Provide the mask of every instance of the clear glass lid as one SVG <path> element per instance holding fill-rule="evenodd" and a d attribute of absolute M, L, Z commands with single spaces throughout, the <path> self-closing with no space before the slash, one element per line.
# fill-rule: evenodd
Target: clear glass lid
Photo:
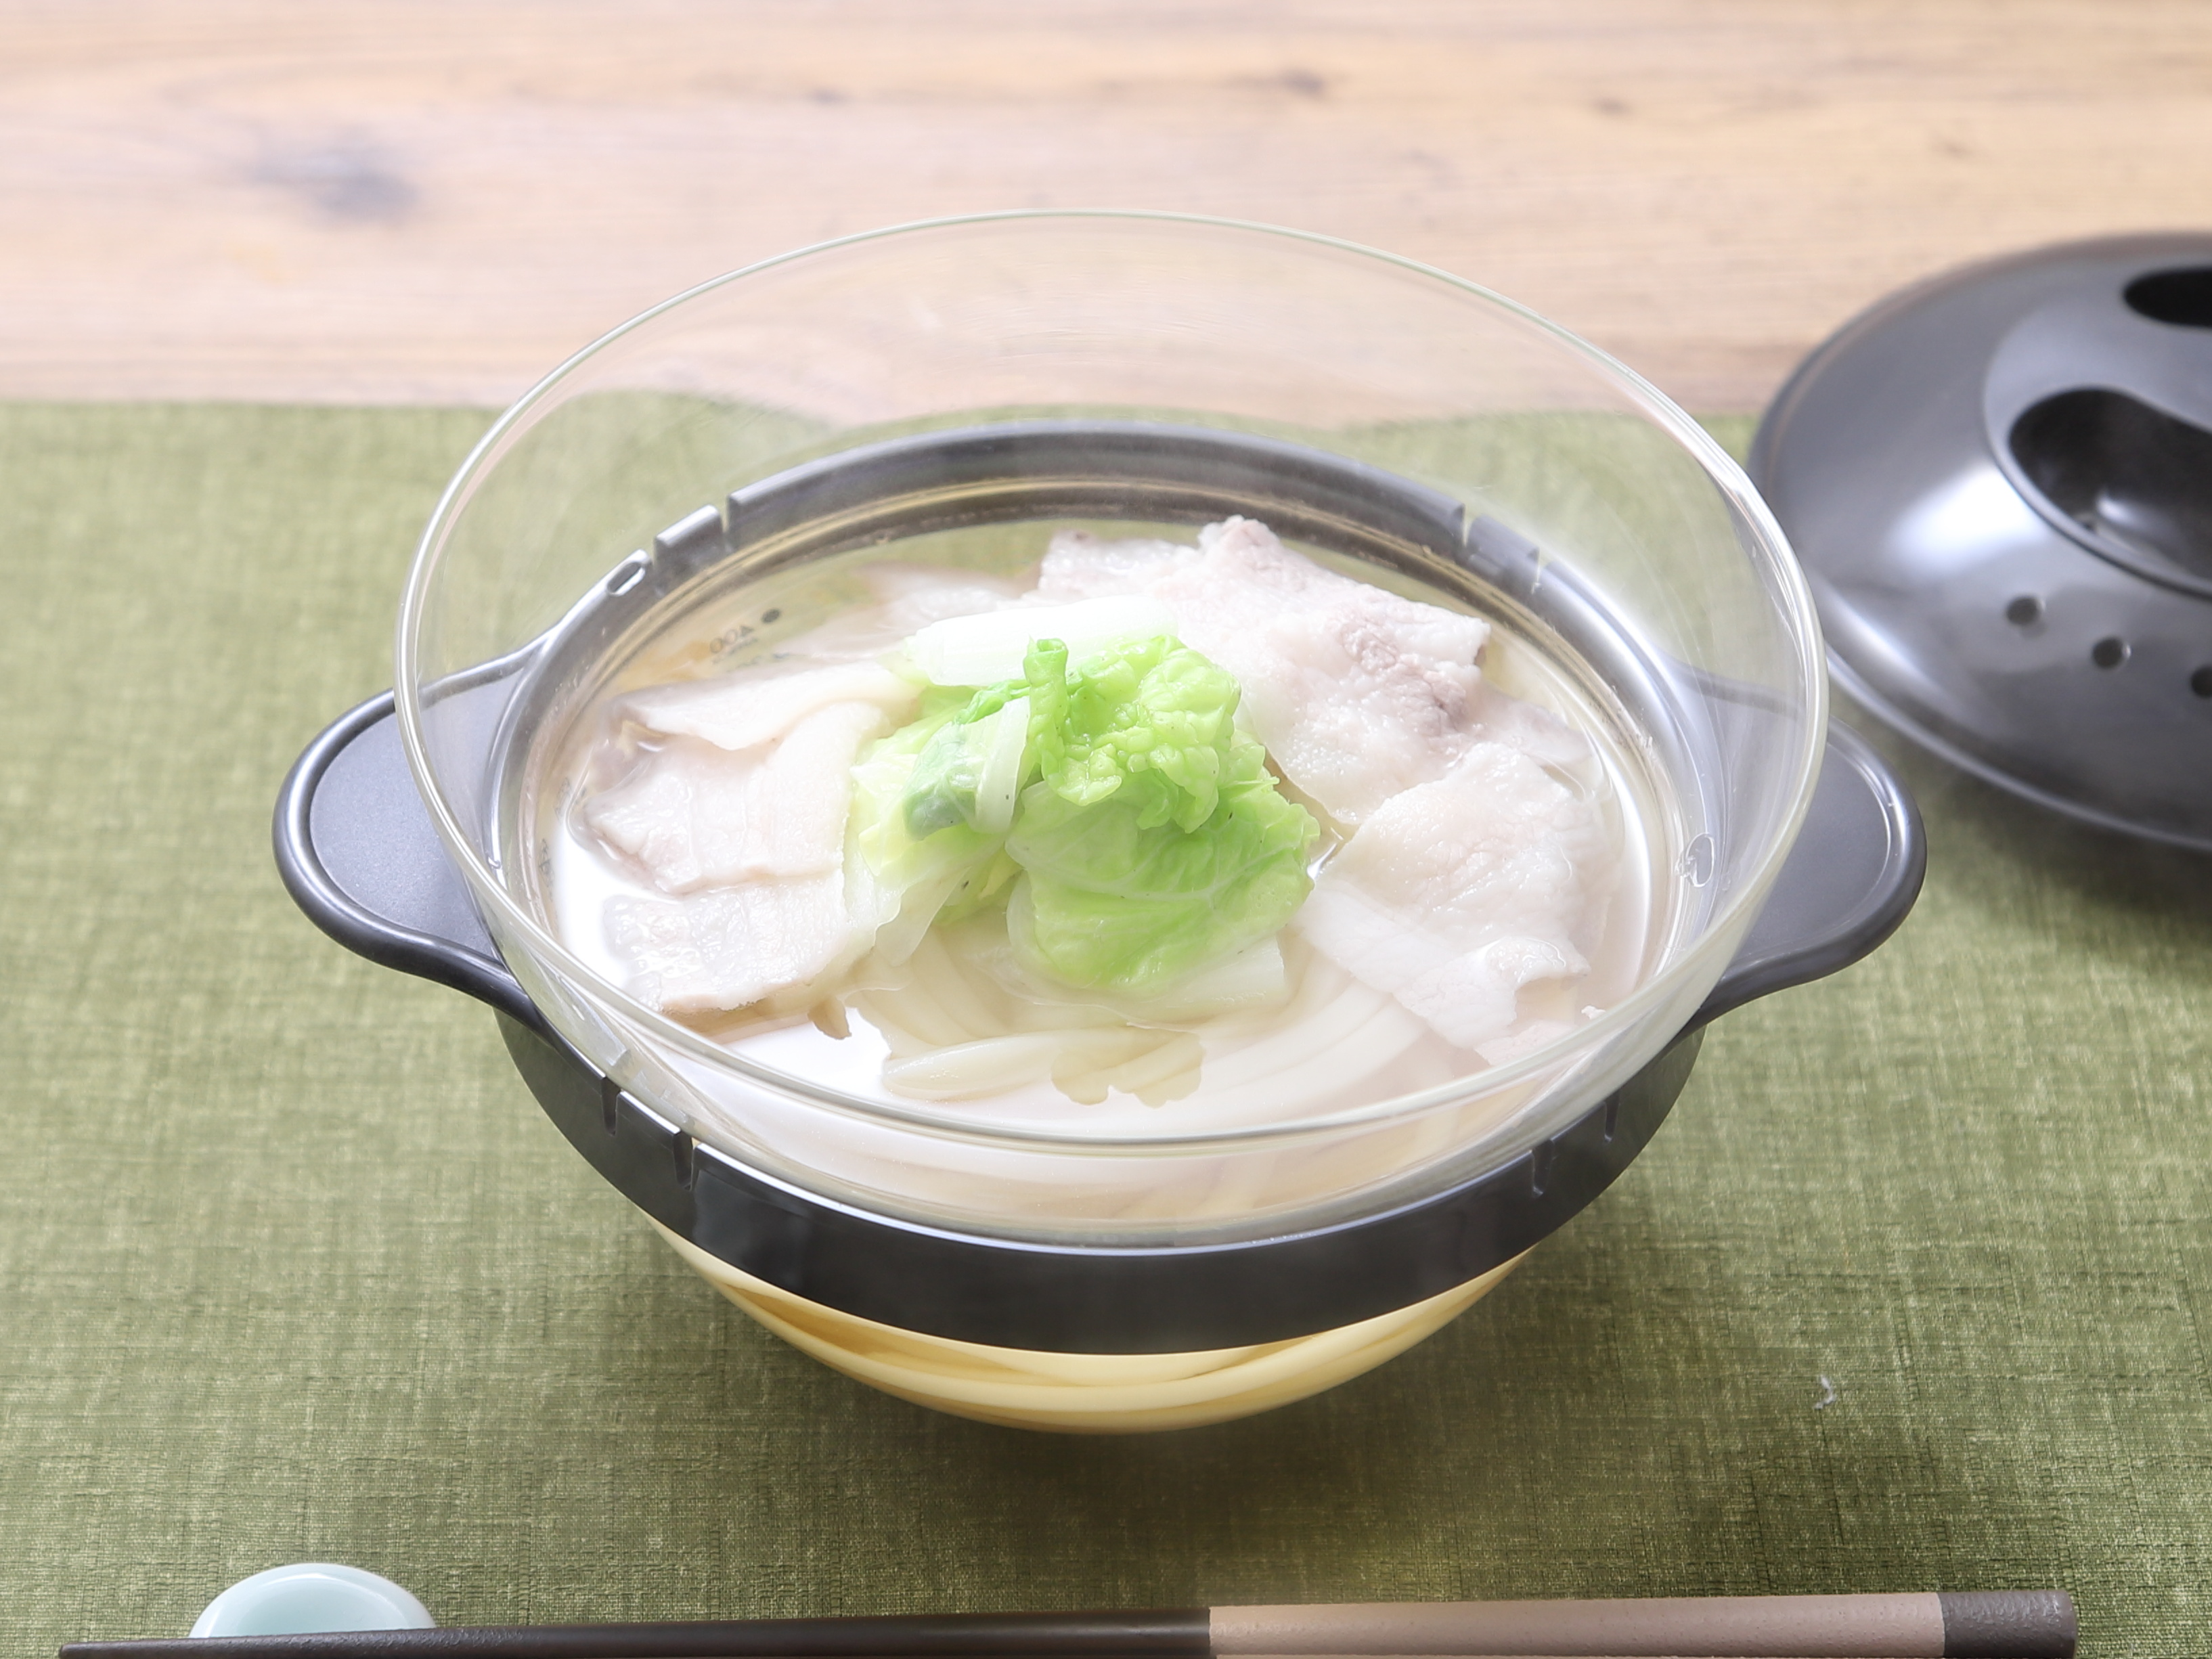
<path fill-rule="evenodd" d="M 965 1226 L 1097 1237 L 1249 1230 L 1399 1198 L 1518 1154 L 1663 1050 L 1722 972 L 1773 878 L 1810 799 L 1826 720 L 1813 606 L 1779 532 L 1740 471 L 1695 423 L 1628 370 L 1508 301 L 1439 272 L 1341 243 L 1261 228 L 1158 216 L 1045 214 L 927 223 L 835 243 L 732 274 L 647 313 L 565 363 L 503 416 L 458 474 L 427 532 L 401 606 L 397 684 L 404 742 L 434 818 L 512 969 L 578 1051 L 711 1145 L 827 1196 Z M 665 689 L 872 659 L 854 614 L 927 582 L 990 590 L 1025 606 L 1047 547 L 1194 542 L 1234 517 L 1270 524 L 1291 559 L 1487 629 L 1481 685 L 1533 708 L 1584 748 L 1540 757 L 1609 839 L 1604 902 L 1577 937 L 1585 971 L 1524 986 L 1511 1030 L 1489 1041 L 1346 967 L 1292 922 L 1279 950 L 1281 995 L 1231 1018 L 1151 1006 L 1127 1039 L 1098 1012 L 952 1033 L 939 1049 L 995 1039 L 1022 1085 L 978 1092 L 926 1037 L 969 981 L 987 999 L 1006 990 L 1005 950 L 950 927 L 917 968 L 870 958 L 810 1006 L 701 1014 L 641 978 L 599 915 L 608 868 L 635 883 L 591 803 L 617 780 L 593 748 L 630 710 L 626 766 L 691 739 L 650 730 L 638 750 L 635 710 Z M 1317 867 L 1346 854 L 1374 807 L 1338 820 L 1285 779 L 1323 826 Z"/>

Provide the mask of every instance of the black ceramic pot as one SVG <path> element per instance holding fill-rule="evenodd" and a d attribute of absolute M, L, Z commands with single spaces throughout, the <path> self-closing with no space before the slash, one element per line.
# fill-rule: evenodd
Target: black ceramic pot
<path fill-rule="evenodd" d="M 1401 261 L 1285 232 L 1137 216 L 1043 215 L 943 223 L 837 244 L 724 278 L 626 325 L 560 369 L 505 416 L 460 471 L 432 521 L 402 600 L 395 695 L 345 716 L 301 757 L 278 811 L 278 858 L 303 908 L 349 947 L 487 1000 L 528 1084 L 572 1142 L 728 1295 L 793 1342 L 877 1385 L 956 1412 L 1045 1426 L 1127 1429 L 1204 1421 L 1278 1404 L 1376 1364 L 1449 1318 L 1606 1187 L 1650 1139 L 1684 1083 L 1705 1022 L 1747 999 L 1833 970 L 1877 945 L 1912 902 L 1923 856 L 1911 802 L 1871 750 L 1829 723 L 1813 599 L 1765 504 L 1707 434 L 1626 369 L 1494 295 Z M 878 550 L 1009 572 L 1069 522 L 1175 536 L 1234 514 L 1263 520 L 1293 544 L 1376 582 L 1470 607 L 1498 625 L 1485 672 L 1551 672 L 1603 733 L 1644 932 L 1638 979 L 1531 1053 L 1325 1112 L 1251 1095 L 1226 1120 L 1207 1084 L 1175 1110 L 1019 1119 L 828 1084 L 723 1048 L 659 1014 L 569 948 L 544 919 L 545 759 L 605 675 L 687 618 L 735 618 L 697 647 L 750 662 Z M 1334 1025 L 1322 1010 L 1300 1033 L 1316 1066 L 1357 1053 L 1373 1025 Z"/>

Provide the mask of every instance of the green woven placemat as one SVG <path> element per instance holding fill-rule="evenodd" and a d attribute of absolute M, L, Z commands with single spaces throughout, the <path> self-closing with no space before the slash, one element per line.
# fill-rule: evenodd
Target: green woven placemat
<path fill-rule="evenodd" d="M 761 1333 L 684 1269 L 565 1146 L 512 1073 L 488 1013 L 458 996 L 365 964 L 316 934 L 280 890 L 267 849 L 270 803 L 289 761 L 329 718 L 387 683 L 390 617 L 417 527 L 485 417 L 465 412 L 21 405 L 0 410 L 0 1632 L 27 1656 L 85 1635 L 176 1634 L 228 1582 L 287 1560 L 342 1559 L 397 1577 L 448 1623 L 1275 1600 L 2069 1586 L 2093 1655 L 2200 1653 L 2212 1513 L 2211 864 L 2073 830 L 1907 756 L 1931 833 L 1929 888 L 1905 930 L 1865 964 L 1721 1021 L 1669 1125 L 1617 1188 L 1454 1328 L 1374 1374 L 1270 1417 L 1154 1438 L 1074 1441 L 933 1416 L 826 1372 Z"/>

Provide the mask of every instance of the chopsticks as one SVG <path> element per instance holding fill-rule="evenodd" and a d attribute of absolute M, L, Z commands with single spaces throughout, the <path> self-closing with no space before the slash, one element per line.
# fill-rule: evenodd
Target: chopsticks
<path fill-rule="evenodd" d="M 1243 1607 L 1122 1613 L 956 1614 L 607 1625 L 453 1627 L 428 1630 L 73 1643 L 60 1649 L 60 1659 L 2074 1659 L 2077 1627 L 2070 1595 L 2053 1591 Z"/>

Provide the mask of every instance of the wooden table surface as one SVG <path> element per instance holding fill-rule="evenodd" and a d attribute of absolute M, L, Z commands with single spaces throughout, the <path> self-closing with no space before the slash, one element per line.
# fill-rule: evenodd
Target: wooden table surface
<path fill-rule="evenodd" d="M 726 269 L 830 236 L 923 216 L 1019 206 L 1154 207 L 1267 221 L 1335 234 L 1431 262 L 1518 297 L 1617 353 L 1696 410 L 1753 409 L 1825 333 L 1889 289 L 1952 264 L 2022 245 L 2119 230 L 2212 226 L 2212 4 L 2195 0 L 207 0 L 0 3 L 0 396 L 504 403 L 572 349 L 650 303 Z"/>

